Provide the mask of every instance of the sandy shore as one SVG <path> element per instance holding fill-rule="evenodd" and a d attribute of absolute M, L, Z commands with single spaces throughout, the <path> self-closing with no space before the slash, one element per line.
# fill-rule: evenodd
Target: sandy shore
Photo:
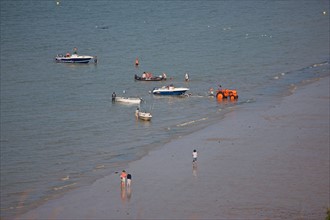
<path fill-rule="evenodd" d="M 213 219 L 325 219 L 326 208 L 330 207 L 329 194 L 329 78 L 325 78 L 296 89 L 292 95 L 283 98 L 280 102 L 254 103 L 229 113 L 226 118 L 213 125 L 192 134 L 173 140 L 145 157 L 122 168 L 132 174 L 132 187 L 121 191 L 119 174 L 114 174 L 97 181 L 90 186 L 75 190 L 60 198 L 48 202 L 42 206 L 23 215 L 20 219 Z M 199 154 L 196 168 L 192 166 L 192 150 L 196 148 Z"/>

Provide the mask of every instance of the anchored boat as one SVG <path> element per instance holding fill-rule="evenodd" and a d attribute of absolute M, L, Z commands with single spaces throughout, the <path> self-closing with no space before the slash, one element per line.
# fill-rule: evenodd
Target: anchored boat
<path fill-rule="evenodd" d="M 129 104 L 140 104 L 141 102 L 141 98 L 129 97 L 115 97 L 115 102 L 121 102 Z"/>
<path fill-rule="evenodd" d="M 156 95 L 181 95 L 185 94 L 185 92 L 189 91 L 189 88 L 179 87 L 175 87 L 172 85 L 168 86 L 164 86 L 160 88 L 154 88 L 152 91 L 153 94 Z"/>
<path fill-rule="evenodd" d="M 73 54 L 66 54 L 64 57 L 62 54 L 58 54 L 55 58 L 56 62 L 67 63 L 87 63 L 93 58 L 95 58 L 92 56 L 83 55 Z"/>
<path fill-rule="evenodd" d="M 151 75 L 147 77 L 147 74 L 144 73 L 142 76 L 139 76 L 135 74 L 134 79 L 138 81 L 161 81 L 166 80 L 166 76 L 164 76 L 164 74 L 161 76 L 153 76 Z"/>
<path fill-rule="evenodd" d="M 78 50 L 75 46 L 73 49 L 73 54 L 70 54 L 69 52 L 64 55 L 62 54 L 58 54 L 55 58 L 56 62 L 67 63 L 87 63 L 93 58 L 94 58 L 94 62 L 97 63 L 97 58 L 92 56 L 84 55 L 78 55 L 77 50 Z"/>
<path fill-rule="evenodd" d="M 147 112 L 144 112 L 138 111 L 137 116 L 139 119 L 146 121 L 150 121 L 152 118 L 152 117 L 151 113 Z"/>

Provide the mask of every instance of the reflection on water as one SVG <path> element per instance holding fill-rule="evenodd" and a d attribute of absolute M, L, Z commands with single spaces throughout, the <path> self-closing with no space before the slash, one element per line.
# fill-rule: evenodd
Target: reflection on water
<path fill-rule="evenodd" d="M 192 164 L 192 172 L 194 177 L 197 177 L 197 161 L 194 161 Z"/>
<path fill-rule="evenodd" d="M 124 204 L 126 201 L 126 189 L 125 185 L 121 184 L 121 199 Z"/>
<path fill-rule="evenodd" d="M 127 200 L 130 201 L 132 194 L 132 190 L 131 186 L 127 186 Z"/>
<path fill-rule="evenodd" d="M 121 199 L 123 204 L 127 203 L 125 202 L 127 201 L 129 202 L 131 198 L 132 194 L 132 188 L 130 184 L 128 185 L 121 183 L 120 186 L 121 189 L 120 192 Z"/>

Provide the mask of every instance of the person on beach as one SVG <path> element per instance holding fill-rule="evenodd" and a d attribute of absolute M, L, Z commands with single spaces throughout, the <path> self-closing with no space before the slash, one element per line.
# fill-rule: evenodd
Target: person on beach
<path fill-rule="evenodd" d="M 121 185 L 124 186 L 125 186 L 126 182 L 127 174 L 125 170 L 123 170 L 120 176 L 121 180 Z"/>
<path fill-rule="evenodd" d="M 193 158 L 193 163 L 197 162 L 197 158 L 198 154 L 196 150 L 197 149 L 193 150 L 192 156 Z"/>
<path fill-rule="evenodd" d="M 127 187 L 130 187 L 131 186 L 132 176 L 131 174 L 127 174 Z"/>

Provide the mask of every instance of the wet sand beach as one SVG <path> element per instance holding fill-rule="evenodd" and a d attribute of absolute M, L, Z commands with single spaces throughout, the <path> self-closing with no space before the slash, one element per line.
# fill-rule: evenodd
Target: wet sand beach
<path fill-rule="evenodd" d="M 60 198 L 49 201 L 17 219 L 324 219 L 329 205 L 329 76 L 296 88 L 292 94 L 279 100 L 262 103 L 256 103 L 235 109 L 218 122 L 195 133 L 175 139 L 152 151 L 146 156 L 123 167 L 116 173 L 98 180 L 91 185 L 74 190 Z M 122 169 L 132 174 L 132 186 L 121 189 L 119 176 Z M 195 148 L 198 152 L 197 166 L 192 165 L 192 152 Z"/>

